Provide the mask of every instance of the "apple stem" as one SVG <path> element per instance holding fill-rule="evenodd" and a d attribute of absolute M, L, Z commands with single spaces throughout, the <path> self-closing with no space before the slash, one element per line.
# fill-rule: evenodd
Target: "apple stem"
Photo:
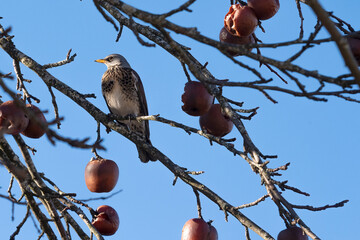
<path fill-rule="evenodd" d="M 183 68 L 183 70 L 187 78 L 188 82 L 191 82 L 191 79 L 189 74 L 186 68 L 186 67 L 185 63 L 181 62 L 181 64 Z"/>
<path fill-rule="evenodd" d="M 201 206 L 200 197 L 198 192 L 193 186 L 193 190 L 195 194 L 197 203 L 198 217 L 202 219 L 203 219 L 201 211 L 202 210 Z"/>
<path fill-rule="evenodd" d="M 96 158 L 92 158 L 92 160 L 100 159 L 104 159 L 97 153 L 96 147 L 95 146 L 101 143 L 102 139 L 101 140 L 100 127 L 100 123 L 98 120 L 97 125 L 97 138 L 92 149 L 90 150 L 94 153 L 95 157 Z"/>

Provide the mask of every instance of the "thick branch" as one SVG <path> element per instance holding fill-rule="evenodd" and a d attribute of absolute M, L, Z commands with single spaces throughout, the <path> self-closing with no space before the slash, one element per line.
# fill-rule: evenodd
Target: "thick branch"
<path fill-rule="evenodd" d="M 317 16 L 322 23 L 328 31 L 332 38 L 336 43 L 342 55 L 345 62 L 355 79 L 358 85 L 360 86 L 360 73 L 358 65 L 350 49 L 349 45 L 344 37 L 342 37 L 340 33 L 337 29 L 333 22 L 330 19 L 328 14 L 323 8 L 317 0 L 307 0 L 306 3 L 310 6 Z"/>

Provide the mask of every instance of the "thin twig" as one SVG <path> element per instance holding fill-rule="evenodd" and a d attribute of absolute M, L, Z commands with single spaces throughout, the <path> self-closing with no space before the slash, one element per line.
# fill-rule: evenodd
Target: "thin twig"
<path fill-rule="evenodd" d="M 43 65 L 44 70 L 45 69 L 57 67 L 62 66 L 66 64 L 70 63 L 74 60 L 77 55 L 76 53 L 72 55 L 71 54 L 72 49 L 70 49 L 67 54 L 66 59 L 55 63 L 52 63 Z"/>
<path fill-rule="evenodd" d="M 300 26 L 299 39 L 302 39 L 303 37 L 304 30 L 303 27 L 304 18 L 302 12 L 300 2 L 299 0 L 295 0 L 297 7 L 300 19 Z"/>
<path fill-rule="evenodd" d="M 182 67 L 185 74 L 187 78 L 188 82 L 192 81 L 191 80 L 191 78 L 186 68 L 186 65 L 185 64 L 181 62 Z"/>
<path fill-rule="evenodd" d="M 244 204 L 240 206 L 236 207 L 236 209 L 241 209 L 255 206 L 256 205 L 265 200 L 265 199 L 269 197 L 269 194 L 267 194 L 265 195 L 253 202 L 252 203 Z"/>
<path fill-rule="evenodd" d="M 23 226 L 30 215 L 31 211 L 30 213 L 30 208 L 28 205 L 27 208 L 26 213 L 23 219 L 16 228 L 15 232 L 10 236 L 10 240 L 15 240 L 15 236 L 18 235 L 22 227 Z"/>
<path fill-rule="evenodd" d="M 107 15 L 103 9 L 98 3 L 96 0 L 93 0 L 94 4 L 96 8 L 101 14 L 106 21 L 110 23 L 114 27 L 116 31 L 119 31 L 119 29 L 115 22 L 111 17 Z M 120 25 L 120 27 L 122 31 L 122 27 Z"/>
<path fill-rule="evenodd" d="M 248 227 L 245 226 L 245 234 L 246 240 L 251 240 L 249 231 Z"/>
<path fill-rule="evenodd" d="M 100 122 L 97 122 L 97 131 L 96 129 L 97 134 L 97 138 L 94 144 L 93 143 L 93 148 L 91 150 L 94 154 L 97 160 L 98 159 L 102 159 L 103 158 L 99 155 L 98 154 L 96 149 L 98 148 L 94 146 L 100 146 L 100 144 L 102 141 L 100 133 Z"/>
<path fill-rule="evenodd" d="M 160 15 L 161 18 L 166 18 L 182 11 L 192 12 L 193 11 L 188 8 L 191 4 L 195 2 L 197 0 L 190 0 L 188 1 L 187 2 L 183 4 L 179 7 L 175 9 L 170 11 L 167 13 Z"/>
<path fill-rule="evenodd" d="M 60 129 L 61 124 L 58 110 L 58 106 L 57 104 L 55 95 L 52 90 L 52 87 L 48 85 L 48 89 L 52 98 L 52 103 L 54 108 L 55 118 L 55 119 L 57 123 L 57 128 Z"/>
<path fill-rule="evenodd" d="M 350 200 L 344 200 L 340 202 L 332 205 L 327 205 L 320 207 L 315 207 L 307 205 L 306 206 L 302 205 L 296 205 L 292 204 L 292 207 L 295 208 L 300 209 L 304 209 L 312 211 L 322 211 L 331 208 L 335 208 L 342 207 Z"/>
<path fill-rule="evenodd" d="M 200 197 L 198 192 L 194 187 L 192 188 L 194 193 L 195 193 L 197 205 L 198 217 L 202 219 L 203 218 L 202 216 L 201 209 L 202 211 Z"/>

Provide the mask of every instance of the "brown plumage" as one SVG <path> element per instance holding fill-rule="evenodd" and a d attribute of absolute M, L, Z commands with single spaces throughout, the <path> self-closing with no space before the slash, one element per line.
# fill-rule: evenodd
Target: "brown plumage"
<path fill-rule="evenodd" d="M 102 91 L 104 98 L 111 113 L 124 117 L 129 115 L 140 116 L 148 115 L 147 103 L 143 86 L 139 76 L 130 66 L 124 57 L 118 54 L 112 54 L 103 59 L 96 60 L 97 62 L 101 62 L 106 64 L 108 68 L 106 72 L 103 74 L 102 81 Z M 128 126 L 129 129 L 141 135 L 150 143 L 150 134 L 148 121 L 143 121 L 139 122 L 135 120 L 124 120 L 119 122 Z M 148 153 L 137 146 L 140 160 L 145 163 L 152 159 Z"/>

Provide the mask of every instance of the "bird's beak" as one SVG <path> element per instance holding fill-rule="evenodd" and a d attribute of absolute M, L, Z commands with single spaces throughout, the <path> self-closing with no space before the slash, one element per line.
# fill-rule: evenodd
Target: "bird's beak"
<path fill-rule="evenodd" d="M 94 60 L 96 61 L 94 62 L 105 63 L 105 60 L 103 59 L 98 59 L 96 60 Z"/>

